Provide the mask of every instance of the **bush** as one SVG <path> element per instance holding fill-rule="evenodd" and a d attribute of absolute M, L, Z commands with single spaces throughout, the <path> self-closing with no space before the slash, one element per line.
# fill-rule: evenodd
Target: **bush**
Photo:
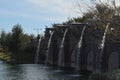
<path fill-rule="evenodd" d="M 104 73 L 95 73 L 91 75 L 90 76 L 88 80 L 120 80 L 120 70 L 113 70 L 115 71 Z"/>
<path fill-rule="evenodd" d="M 108 78 L 106 74 L 104 73 L 95 73 L 91 75 L 88 80 L 108 80 Z"/>

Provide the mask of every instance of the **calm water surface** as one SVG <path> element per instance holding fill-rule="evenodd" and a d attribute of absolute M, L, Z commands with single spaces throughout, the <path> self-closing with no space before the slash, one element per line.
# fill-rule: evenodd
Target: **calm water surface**
<path fill-rule="evenodd" d="M 45 66 L 46 65 L 34 64 L 24 64 L 14 65 L 4 64 L 0 64 L 0 80 L 87 80 L 86 78 L 88 77 L 81 75 L 80 76 L 76 75 L 76 73 L 69 71 L 71 72 L 67 71 L 60 71 L 60 72 L 54 68 Z"/>

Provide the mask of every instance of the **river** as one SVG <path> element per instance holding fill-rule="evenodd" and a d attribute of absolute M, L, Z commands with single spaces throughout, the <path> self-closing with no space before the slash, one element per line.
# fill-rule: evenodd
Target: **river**
<path fill-rule="evenodd" d="M 73 73 L 70 69 L 70 72 L 69 70 L 65 71 L 66 70 L 60 71 L 56 69 L 58 68 L 48 67 L 47 66 L 40 64 L 19 64 L 15 65 L 5 64 L 0 64 L 0 80 L 87 80 L 87 77 L 86 76 L 81 74 L 81 75 L 76 74 L 73 70 Z"/>

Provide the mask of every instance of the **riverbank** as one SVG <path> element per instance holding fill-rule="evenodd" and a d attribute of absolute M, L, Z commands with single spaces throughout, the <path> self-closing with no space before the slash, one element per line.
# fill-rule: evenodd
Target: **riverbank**
<path fill-rule="evenodd" d="M 10 62 L 11 60 L 11 54 L 9 53 L 2 53 L 1 51 L 0 56 L 0 60 L 7 61 L 5 62 Z"/>
<path fill-rule="evenodd" d="M 88 80 L 120 80 L 120 69 L 116 69 L 118 70 L 114 70 L 110 72 L 100 73 L 94 73 L 90 76 Z"/>

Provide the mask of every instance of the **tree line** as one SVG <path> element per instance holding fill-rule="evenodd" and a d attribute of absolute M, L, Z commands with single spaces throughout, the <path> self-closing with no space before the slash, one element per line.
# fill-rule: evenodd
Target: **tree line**
<path fill-rule="evenodd" d="M 24 33 L 21 25 L 19 24 L 15 24 L 17 25 L 14 25 L 11 31 L 12 32 L 7 33 L 3 30 L 1 33 L 0 38 L 0 47 L 2 48 L 1 52 L 6 53 L 11 53 L 11 59 L 12 61 L 10 62 L 17 63 L 30 63 L 34 62 L 34 56 L 35 52 L 36 48 L 35 50 L 36 46 L 32 44 L 34 43 L 32 42 L 36 42 L 37 44 L 37 40 L 35 36 L 34 38 L 34 35 L 29 35 Z"/>

